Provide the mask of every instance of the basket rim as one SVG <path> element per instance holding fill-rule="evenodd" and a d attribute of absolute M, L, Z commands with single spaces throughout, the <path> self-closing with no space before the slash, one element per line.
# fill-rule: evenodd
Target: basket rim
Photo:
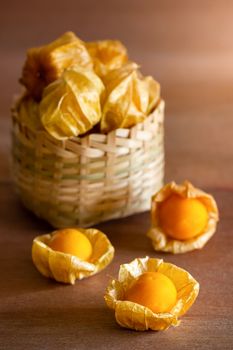
<path fill-rule="evenodd" d="M 141 122 L 136 124 L 130 128 L 119 128 L 112 130 L 108 133 L 94 132 L 88 132 L 88 134 L 78 136 L 74 136 L 62 139 L 57 139 L 52 136 L 44 129 L 40 129 L 36 130 L 32 128 L 21 120 L 19 119 L 17 110 L 17 106 L 20 101 L 25 94 L 15 96 L 11 110 L 12 119 L 17 121 L 17 123 L 25 128 L 30 132 L 37 135 L 38 138 L 45 137 L 51 141 L 55 141 L 59 143 L 63 143 L 69 141 L 76 142 L 80 142 L 80 141 L 84 142 L 89 139 L 94 138 L 101 139 L 105 140 L 108 137 L 113 137 L 117 136 L 122 137 L 127 137 L 131 134 L 137 131 L 142 131 L 143 127 L 150 123 L 159 111 L 164 111 L 165 105 L 165 101 L 161 98 L 158 102 L 153 111 Z M 164 113 L 160 113 L 156 116 L 160 118 L 158 118 L 158 122 L 163 122 L 164 118 Z"/>

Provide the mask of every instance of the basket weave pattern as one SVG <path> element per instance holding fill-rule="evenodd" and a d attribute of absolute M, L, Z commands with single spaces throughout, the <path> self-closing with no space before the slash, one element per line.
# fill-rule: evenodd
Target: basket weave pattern
<path fill-rule="evenodd" d="M 55 227 L 81 226 L 86 227 L 111 219 L 123 217 L 150 209 L 152 195 L 162 186 L 164 173 L 164 150 L 163 133 L 164 103 L 162 100 L 153 113 L 142 123 L 138 124 L 130 129 L 118 129 L 111 132 L 106 135 L 93 133 L 81 138 L 74 138 L 62 141 L 55 140 L 45 131 L 33 131 L 19 121 L 17 113 L 13 111 L 13 174 L 16 188 L 24 204 L 37 215 L 47 220 Z"/>

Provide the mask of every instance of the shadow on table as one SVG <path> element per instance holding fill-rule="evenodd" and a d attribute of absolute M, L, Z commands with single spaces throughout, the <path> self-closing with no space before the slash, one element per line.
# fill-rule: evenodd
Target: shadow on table
<path fill-rule="evenodd" d="M 4 230 L 12 230 L 9 234 L 13 234 L 21 230 L 24 230 L 24 232 L 32 230 L 43 231 L 43 232 L 52 230 L 52 227 L 45 221 L 39 218 L 34 214 L 27 209 L 25 207 L 18 197 L 13 188 L 13 184 L 9 183 L 7 184 L 1 184 L 0 186 L 4 186 L 4 191 L 1 191 L 0 206 L 1 204 L 1 225 Z"/>
<path fill-rule="evenodd" d="M 76 336 L 81 336 L 89 328 L 91 332 L 98 332 L 98 337 L 103 333 L 110 332 L 113 336 L 122 331 L 126 333 L 133 332 L 134 336 L 142 334 L 142 333 L 120 327 L 115 321 L 114 312 L 107 308 L 103 302 L 101 307 L 80 307 L 74 303 L 73 307 L 66 307 L 62 300 L 60 304 L 58 303 L 49 307 L 38 306 L 22 309 L 16 312 L 12 311 L 4 313 L 4 320 L 5 324 L 10 324 L 14 319 L 14 326 L 21 323 L 23 320 L 23 332 L 27 333 L 29 328 L 31 334 L 38 329 L 44 334 L 49 333 L 52 337 L 55 334 L 64 334 L 66 336 L 75 332 Z M 95 333 L 92 333 L 94 338 Z"/>

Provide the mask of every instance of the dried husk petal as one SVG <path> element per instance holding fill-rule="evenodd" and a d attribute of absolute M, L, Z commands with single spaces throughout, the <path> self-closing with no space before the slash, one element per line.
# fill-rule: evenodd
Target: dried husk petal
<path fill-rule="evenodd" d="M 103 115 L 101 121 L 101 132 L 107 132 L 119 128 L 129 128 L 138 123 L 142 122 L 156 105 L 158 103 L 160 96 L 160 88 L 158 83 L 154 81 L 152 77 L 143 78 L 137 70 L 138 66 L 134 63 L 130 63 L 118 69 L 112 71 L 103 79 L 106 89 L 106 94 L 103 109 Z"/>
<path fill-rule="evenodd" d="M 92 60 L 84 43 L 72 32 L 67 32 L 51 43 L 42 47 L 32 48 L 27 51 L 27 57 L 23 68 L 22 77 L 20 81 L 34 98 L 38 100 L 40 99 L 43 91 L 46 86 L 61 76 L 65 69 L 76 65 L 85 68 L 92 69 L 93 65 Z"/>
<path fill-rule="evenodd" d="M 75 256 L 56 251 L 50 248 L 48 244 L 51 238 L 57 231 L 52 232 L 51 234 L 47 234 L 36 237 L 33 241 L 32 250 L 32 259 L 34 264 L 40 273 L 46 277 L 54 279 L 59 282 L 74 284 L 76 279 L 80 280 L 93 275 L 105 268 L 112 260 L 114 256 L 114 248 L 105 234 L 98 230 L 93 228 L 87 229 L 78 228 L 78 230 L 84 234 L 90 241 L 92 245 L 93 251 L 91 258 L 88 262 L 80 259 Z"/>
<path fill-rule="evenodd" d="M 42 100 L 40 104 L 40 112 L 41 122 L 50 135 L 57 139 L 66 139 L 72 136 L 76 136 L 84 134 L 100 121 L 101 115 L 101 100 L 104 90 L 104 86 L 101 80 L 93 71 L 80 68 L 81 67 L 74 67 L 64 72 L 61 78 L 50 84 L 44 91 Z"/>
<path fill-rule="evenodd" d="M 164 330 L 172 326 L 177 326 L 181 322 L 177 319 L 187 312 L 194 302 L 199 292 L 199 283 L 192 277 L 190 273 L 172 264 L 164 262 L 162 259 L 158 259 L 146 257 L 144 258 L 137 258 L 130 263 L 121 265 L 119 272 L 118 280 L 113 279 L 109 284 L 106 290 L 105 299 L 107 306 L 115 311 L 115 316 L 117 323 L 123 327 L 142 331 L 150 329 L 153 330 Z M 126 291 L 139 276 L 145 272 L 154 272 L 156 271 L 162 273 L 171 279 L 177 290 L 177 302 L 170 312 L 164 313 L 155 313 L 146 307 L 123 299 Z"/>
<path fill-rule="evenodd" d="M 151 112 L 156 106 L 160 97 L 160 84 L 150 76 L 145 77 L 145 79 L 149 92 L 149 101 L 147 110 L 147 114 L 151 113 Z"/>
<path fill-rule="evenodd" d="M 217 224 L 219 217 L 217 205 L 213 197 L 202 190 L 195 188 L 190 182 L 186 181 L 183 184 L 179 185 L 174 182 L 172 182 L 166 185 L 156 194 L 152 197 L 151 218 L 151 227 L 147 234 L 148 237 L 152 240 L 152 244 L 155 250 L 158 251 L 168 252 L 176 254 L 183 253 L 197 249 L 201 249 L 213 235 L 215 233 Z M 196 198 L 200 200 L 205 206 L 207 210 L 208 214 L 208 222 L 205 231 L 201 234 L 191 239 L 186 240 L 182 240 L 173 239 L 169 237 L 164 233 L 159 225 L 158 208 L 159 203 L 165 201 L 171 194 L 176 193 L 187 198 Z"/>
<path fill-rule="evenodd" d="M 30 95 L 24 94 L 25 95 L 21 96 L 14 107 L 14 108 L 21 123 L 26 126 L 35 131 L 42 130 L 43 126 L 40 119 L 39 110 L 39 105 Z"/>
<path fill-rule="evenodd" d="M 127 49 L 120 41 L 116 40 L 104 40 L 102 41 L 98 41 L 86 43 L 86 46 L 91 57 L 93 62 L 95 73 L 101 77 L 103 77 L 111 70 L 119 68 L 128 61 Z"/>

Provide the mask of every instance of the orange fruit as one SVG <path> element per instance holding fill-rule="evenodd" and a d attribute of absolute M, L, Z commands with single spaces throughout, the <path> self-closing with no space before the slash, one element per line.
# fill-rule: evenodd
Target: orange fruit
<path fill-rule="evenodd" d="M 141 275 L 134 283 L 129 289 L 126 294 L 124 299 L 147 307 L 156 313 L 169 312 L 175 304 L 177 299 L 177 293 L 176 288 L 172 280 L 165 275 L 161 273 L 157 272 L 146 272 Z"/>
<path fill-rule="evenodd" d="M 194 237 L 200 234 L 204 231 L 208 221 L 208 213 L 206 208 L 200 200 L 196 198 L 184 198 L 177 194 L 173 194 L 160 205 L 159 210 L 159 224 L 164 232 L 164 233 L 174 239 L 182 240 L 186 240 Z"/>
<path fill-rule="evenodd" d="M 56 251 L 62 252 L 64 253 L 73 255 L 77 257 L 82 260 L 87 261 L 89 260 L 92 254 L 92 246 L 88 238 L 82 233 L 77 229 L 69 228 L 65 229 L 59 230 L 53 235 L 49 244 L 50 248 Z"/>

